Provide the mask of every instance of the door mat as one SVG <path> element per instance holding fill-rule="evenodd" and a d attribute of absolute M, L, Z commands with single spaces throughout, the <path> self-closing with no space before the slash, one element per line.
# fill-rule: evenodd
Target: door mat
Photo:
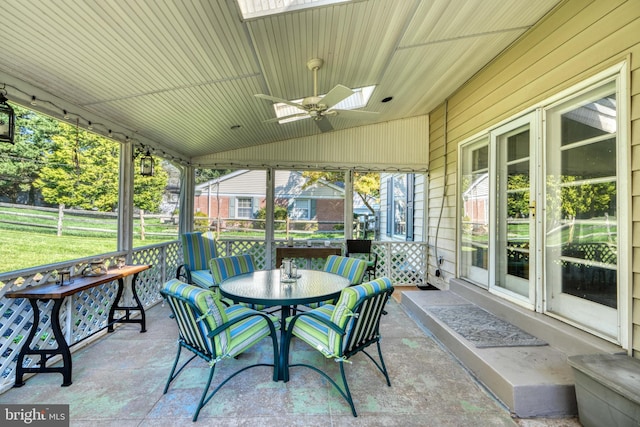
<path fill-rule="evenodd" d="M 519 328 L 503 320 L 472 304 L 444 306 L 433 306 L 427 308 L 432 314 L 456 332 L 472 343 L 478 348 L 528 346 L 543 346 L 547 343 L 523 331 Z"/>

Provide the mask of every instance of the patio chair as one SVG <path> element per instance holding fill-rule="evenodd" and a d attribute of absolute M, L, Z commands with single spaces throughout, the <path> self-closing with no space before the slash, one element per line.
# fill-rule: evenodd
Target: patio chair
<path fill-rule="evenodd" d="M 327 259 L 322 271 L 338 274 L 349 279 L 352 286 L 353 285 L 357 285 L 362 283 L 365 271 L 367 265 L 365 261 L 355 258 L 351 258 L 335 255 L 330 255 Z M 335 300 L 329 300 L 315 303 L 305 304 L 303 305 L 310 308 L 316 308 L 325 304 L 332 304 L 336 302 Z"/>
<path fill-rule="evenodd" d="M 212 258 L 209 263 L 213 284 L 212 286 L 217 289 L 221 282 L 229 278 L 241 274 L 250 273 L 255 271 L 255 262 L 253 256 L 248 254 L 243 254 L 236 256 L 220 257 Z M 258 310 L 263 310 L 266 306 L 253 304 L 239 303 L 242 305 Z M 233 301 L 225 298 L 223 302 L 228 305 L 233 304 Z"/>
<path fill-rule="evenodd" d="M 387 301 L 394 289 L 389 278 L 385 277 L 344 289 L 336 305 L 326 305 L 310 311 L 298 314 L 287 319 L 287 327 L 282 350 L 283 355 L 282 377 L 286 383 L 289 379 L 289 368 L 299 366 L 310 368 L 325 377 L 350 405 L 353 416 L 357 415 L 345 374 L 344 365 L 353 356 L 362 351 L 375 365 L 385 378 L 387 385 L 391 386 L 387 370 L 381 353 L 379 326 L 381 315 Z M 291 341 L 294 336 L 321 352 L 325 357 L 333 359 L 339 363 L 343 386 L 342 388 L 327 374 L 317 367 L 303 363 L 289 364 L 289 353 Z M 379 364 L 365 349 L 375 343 L 377 347 Z"/>
<path fill-rule="evenodd" d="M 378 254 L 371 252 L 372 244 L 372 240 L 358 240 L 348 239 L 346 242 L 346 249 L 345 256 L 350 257 L 355 256 L 364 259 L 367 263 L 367 267 L 365 272 L 369 281 L 376 277 L 375 276 L 377 267 Z"/>
<path fill-rule="evenodd" d="M 225 306 L 221 304 L 214 292 L 182 282 L 177 279 L 171 279 L 163 287 L 160 292 L 168 302 L 178 325 L 179 332 L 178 349 L 176 357 L 164 390 L 165 395 L 171 383 L 194 358 L 199 357 L 209 364 L 209 376 L 193 417 L 193 422 L 197 420 L 200 411 L 211 399 L 221 387 L 238 374 L 250 368 L 261 366 L 274 367 L 273 380 L 278 381 L 278 363 L 279 357 L 277 341 L 277 318 L 239 305 Z M 208 394 L 216 366 L 225 359 L 232 358 L 245 351 L 268 336 L 272 339 L 274 364 L 257 363 L 241 368 L 229 376 Z M 176 370 L 183 347 L 194 354 Z"/>
<path fill-rule="evenodd" d="M 185 233 L 181 235 L 181 239 L 184 264 L 177 267 L 176 278 L 191 284 L 195 284 L 208 290 L 212 285 L 212 279 L 209 267 L 209 260 L 216 257 L 215 238 L 212 232 L 201 233 L 197 232 L 192 233 Z"/>

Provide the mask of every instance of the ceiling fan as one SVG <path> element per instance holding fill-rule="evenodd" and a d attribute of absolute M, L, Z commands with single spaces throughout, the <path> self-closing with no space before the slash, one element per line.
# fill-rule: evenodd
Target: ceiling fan
<path fill-rule="evenodd" d="M 325 117 L 338 115 L 347 119 L 366 120 L 374 118 L 378 113 L 362 111 L 338 109 L 331 108 L 355 93 L 348 87 L 341 85 L 337 85 L 324 96 L 319 96 L 317 88 L 317 73 L 324 63 L 322 59 L 315 58 L 307 61 L 307 68 L 313 72 L 314 96 L 305 97 L 300 103 L 298 103 L 264 94 L 255 94 L 255 97 L 289 105 L 302 111 L 297 113 L 263 121 L 266 122 L 274 122 L 294 118 L 312 118 L 321 131 L 326 132 L 334 129 Z"/>

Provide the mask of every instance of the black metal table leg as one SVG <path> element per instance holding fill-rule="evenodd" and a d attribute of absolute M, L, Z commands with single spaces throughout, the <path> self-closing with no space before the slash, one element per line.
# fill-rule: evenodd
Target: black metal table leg
<path fill-rule="evenodd" d="M 68 386 L 72 384 L 72 360 L 70 350 L 60 326 L 59 316 L 61 307 L 64 299 L 55 299 L 51 317 L 51 327 L 57 344 L 57 348 L 51 349 L 32 349 L 31 345 L 36 334 L 40 318 L 40 312 L 37 299 L 28 299 L 34 311 L 34 320 L 28 337 L 21 349 L 17 359 L 16 372 L 15 387 L 20 387 L 24 385 L 23 377 L 23 373 L 58 372 L 63 375 L 63 381 L 62 386 Z M 26 355 L 37 355 L 40 359 L 38 367 L 23 367 L 24 359 Z M 63 363 L 61 367 L 46 367 L 47 360 L 54 355 L 61 355 Z"/>
<path fill-rule="evenodd" d="M 286 318 L 290 316 L 290 306 L 284 304 L 281 309 L 281 328 L 280 345 L 278 375 L 278 381 L 285 381 L 285 375 L 284 371 L 285 361 L 284 347 L 286 331 Z"/>
<path fill-rule="evenodd" d="M 132 274 L 132 292 L 134 300 L 136 304 L 135 306 L 120 306 L 120 300 L 122 296 L 124 287 L 124 278 L 118 278 L 118 288 L 115 300 L 109 311 L 108 322 L 108 332 L 113 332 L 114 328 L 113 327 L 114 323 L 137 323 L 141 324 L 141 333 L 146 332 L 146 320 L 144 308 L 137 294 L 136 285 L 138 273 Z M 115 310 L 120 310 L 125 311 L 125 315 L 121 318 L 115 319 Z M 140 313 L 140 317 L 136 319 L 131 318 L 131 312 L 136 312 Z"/>

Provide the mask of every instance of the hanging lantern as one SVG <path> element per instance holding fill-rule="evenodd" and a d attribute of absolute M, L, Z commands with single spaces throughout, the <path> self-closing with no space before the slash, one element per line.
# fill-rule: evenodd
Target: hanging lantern
<path fill-rule="evenodd" d="M 153 176 L 154 172 L 154 160 L 147 148 L 146 154 L 140 158 L 140 175 L 145 176 Z"/>
<path fill-rule="evenodd" d="M 15 115 L 14 111 L 11 106 L 9 106 L 7 102 L 8 100 L 3 93 L 0 93 L 0 142 L 14 143 L 15 119 Z"/>

